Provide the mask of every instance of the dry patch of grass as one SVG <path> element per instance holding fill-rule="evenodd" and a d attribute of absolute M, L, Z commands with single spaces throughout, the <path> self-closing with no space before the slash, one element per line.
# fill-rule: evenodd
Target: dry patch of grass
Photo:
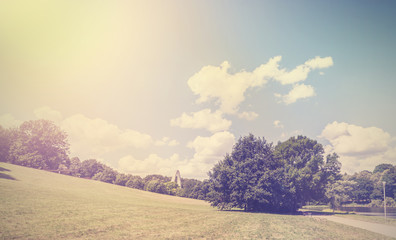
<path fill-rule="evenodd" d="M 6 174 L 14 179 L 0 177 L 0 239 L 388 239 L 377 234 L 327 221 L 318 221 L 314 218 L 299 216 L 256 213 L 246 213 L 234 211 L 218 211 L 205 202 L 201 201 L 151 193 L 90 180 L 76 178 L 22 167 L 8 164 L 0 163 L 0 167 L 9 170 Z"/>

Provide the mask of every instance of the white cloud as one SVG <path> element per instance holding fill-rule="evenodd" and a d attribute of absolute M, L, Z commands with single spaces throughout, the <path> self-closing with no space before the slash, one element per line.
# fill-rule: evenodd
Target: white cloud
<path fill-rule="evenodd" d="M 283 141 L 289 139 L 289 138 L 294 136 L 303 135 L 303 130 L 293 130 L 295 131 L 288 132 L 286 131 L 281 133 L 280 138 Z"/>
<path fill-rule="evenodd" d="M 175 146 L 179 145 L 179 142 L 176 140 L 171 140 L 171 139 L 167 137 L 164 137 L 160 140 L 155 141 L 155 145 L 158 146 Z"/>
<path fill-rule="evenodd" d="M 58 111 L 54 110 L 47 106 L 43 106 L 45 107 L 41 107 L 34 110 L 34 115 L 39 119 L 45 119 L 50 120 L 56 123 L 60 123 L 61 122 L 63 118 L 62 114 Z"/>
<path fill-rule="evenodd" d="M 280 70 L 278 74 L 275 76 L 275 80 L 279 81 L 282 85 L 293 84 L 302 81 L 306 80 L 311 69 L 307 66 L 303 65 L 299 65 L 294 69 L 292 71 L 288 72 L 284 69 Z"/>
<path fill-rule="evenodd" d="M 368 127 L 366 128 L 359 126 L 342 122 L 343 123 L 339 123 L 335 121 L 335 122 L 328 124 L 323 130 L 320 136 L 330 142 L 331 146 L 327 146 L 326 149 L 331 150 L 340 155 L 340 159 L 343 165 L 343 170 L 349 172 L 354 172 L 364 170 L 368 170 L 372 171 L 377 164 L 386 163 L 396 164 L 396 159 L 391 157 L 396 154 L 396 147 L 389 133 L 388 133 L 377 127 Z"/>
<path fill-rule="evenodd" d="M 303 64 L 298 66 L 290 71 L 279 68 L 279 63 L 283 57 L 277 56 L 272 58 L 266 63 L 261 65 L 251 72 L 248 72 L 243 70 L 232 74 L 229 73 L 230 65 L 227 61 L 223 62 L 220 66 L 205 66 L 188 80 L 188 85 L 194 94 L 200 96 L 197 100 L 198 103 L 208 102 L 215 99 L 221 111 L 228 114 L 235 114 L 239 109 L 239 104 L 245 100 L 245 93 L 247 89 L 264 86 L 270 79 L 280 82 L 282 85 L 295 84 L 306 79 L 311 71 L 315 69 L 326 68 L 333 65 L 333 61 L 331 57 L 322 58 L 318 57 L 308 60 Z M 313 90 L 312 86 L 300 85 L 294 85 L 301 90 L 301 86 L 305 86 L 305 90 L 311 90 L 311 94 L 304 97 L 313 96 Z M 298 100 L 300 98 L 288 98 L 289 102 Z"/>
<path fill-rule="evenodd" d="M 178 146 L 180 143 L 176 140 L 171 140 L 168 142 L 168 146 Z"/>
<path fill-rule="evenodd" d="M 210 109 L 205 109 L 198 112 L 193 113 L 189 114 L 183 113 L 181 117 L 174 119 L 170 121 L 171 126 L 177 126 L 183 128 L 187 128 L 200 129 L 198 128 L 206 129 L 211 132 L 216 132 L 221 131 L 228 130 L 232 123 L 230 120 L 224 119 L 221 111 L 217 111 L 212 113 Z"/>
<path fill-rule="evenodd" d="M 194 141 L 188 143 L 187 147 L 194 149 L 195 153 L 192 159 L 189 160 L 187 164 L 179 168 L 181 171 L 190 176 L 202 179 L 207 177 L 207 174 L 219 160 L 223 159 L 226 153 L 230 153 L 235 142 L 235 138 L 233 134 L 229 132 L 225 131 L 216 133 L 209 137 L 203 137 L 199 136 L 194 139 Z"/>
<path fill-rule="evenodd" d="M 174 174 L 176 170 L 180 170 L 182 176 L 186 176 L 200 179 L 207 178 L 207 173 L 212 169 L 213 165 L 223 158 L 227 152 L 231 152 L 235 139 L 234 135 L 227 131 L 216 133 L 209 137 L 203 137 L 199 136 L 194 139 L 194 141 L 188 143 L 188 147 L 194 149 L 195 153 L 191 159 L 181 159 L 179 155 L 175 154 L 168 158 L 163 158 L 155 154 L 151 154 L 146 158 L 142 160 L 137 159 L 130 155 L 121 158 L 118 162 L 118 169 L 121 171 L 140 175 L 142 176 L 155 173 L 170 176 Z"/>
<path fill-rule="evenodd" d="M 290 71 L 285 70 L 287 69 L 282 69 L 277 72 L 274 77 L 275 80 L 279 81 L 282 85 L 293 84 L 297 83 L 301 81 L 305 81 L 307 79 L 308 75 L 312 70 L 317 69 L 327 68 L 333 65 L 333 61 L 331 57 L 328 57 L 322 58 L 318 56 L 313 59 L 311 59 L 307 60 L 304 64 L 298 66 L 292 70 Z"/>
<path fill-rule="evenodd" d="M 211 164 L 215 163 L 224 156 L 227 152 L 231 152 L 235 139 L 234 135 L 229 132 L 226 131 L 217 133 L 209 137 L 203 137 L 199 136 L 194 139 L 194 141 L 188 143 L 187 147 L 195 149 L 194 160 L 195 161 Z"/>
<path fill-rule="evenodd" d="M 37 118 L 52 120 L 61 127 L 61 129 L 67 133 L 70 145 L 71 154 L 79 157 L 83 159 L 92 158 L 98 159 L 105 154 L 128 148 L 141 149 L 146 149 L 152 146 L 175 146 L 180 145 L 178 141 L 165 137 L 159 140 L 154 140 L 150 135 L 131 129 L 121 129 L 117 126 L 99 118 L 92 119 L 80 114 L 73 115 L 64 119 L 63 118 L 61 113 L 48 107 L 42 107 L 34 110 L 34 113 Z"/>
<path fill-rule="evenodd" d="M 155 142 L 153 141 L 152 136 L 129 129 L 122 130 L 117 126 L 99 118 L 93 119 L 88 118 L 81 114 L 76 114 L 62 121 L 60 125 L 63 130 L 68 134 L 71 146 L 71 152 L 80 156 L 82 155 L 86 157 L 92 156 L 93 157 L 98 157 L 106 153 L 127 147 L 140 148 L 146 148 Z"/>
<path fill-rule="evenodd" d="M 225 113 L 235 113 L 238 109 L 239 104 L 244 101 L 245 97 L 244 96 L 245 91 L 250 87 L 260 86 L 266 83 L 267 80 L 257 71 L 251 72 L 242 71 L 234 74 L 228 73 L 230 65 L 226 60 L 219 67 L 213 66 L 204 66 L 199 72 L 195 74 L 188 80 L 188 84 L 193 93 L 200 96 L 196 102 L 201 103 L 206 102 L 212 99 L 217 99 L 220 106 L 220 110 Z"/>
<path fill-rule="evenodd" d="M 331 57 L 320 58 L 322 57 L 317 56 L 313 59 L 311 59 L 305 62 L 305 65 L 311 68 L 312 69 L 318 69 L 327 68 L 334 65 L 333 60 Z"/>
<path fill-rule="evenodd" d="M 11 128 L 18 127 L 21 123 L 22 125 L 22 121 L 16 119 L 12 114 L 7 113 L 0 116 L 0 125 L 4 128 Z"/>
<path fill-rule="evenodd" d="M 276 97 L 281 98 L 281 102 L 285 103 L 287 105 L 295 102 L 299 99 L 303 99 L 311 97 L 316 95 L 316 94 L 313 87 L 311 85 L 299 84 L 295 84 L 293 88 L 289 93 L 285 95 L 275 94 Z"/>
<path fill-rule="evenodd" d="M 256 119 L 259 115 L 255 112 L 251 112 L 253 111 L 249 112 L 243 112 L 238 114 L 238 117 L 242 119 L 249 120 L 247 121 L 252 121 Z"/>
<path fill-rule="evenodd" d="M 275 120 L 273 123 L 274 127 L 277 128 L 284 128 L 284 126 L 281 122 L 280 120 Z"/>
<path fill-rule="evenodd" d="M 186 165 L 186 161 L 180 160 L 179 154 L 174 154 L 168 158 L 163 158 L 155 154 L 151 154 L 143 160 L 139 160 L 135 158 L 131 155 L 126 156 L 122 158 L 118 161 L 118 170 L 136 175 L 145 176 L 151 174 L 161 174 L 167 176 L 172 176 L 181 165 Z"/>

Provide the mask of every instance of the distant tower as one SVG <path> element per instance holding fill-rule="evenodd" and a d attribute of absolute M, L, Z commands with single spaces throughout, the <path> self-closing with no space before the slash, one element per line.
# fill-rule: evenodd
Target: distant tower
<path fill-rule="evenodd" d="M 181 179 L 180 172 L 178 169 L 175 174 L 172 178 L 172 182 L 178 183 L 177 184 L 180 188 L 182 187 L 181 183 Z"/>

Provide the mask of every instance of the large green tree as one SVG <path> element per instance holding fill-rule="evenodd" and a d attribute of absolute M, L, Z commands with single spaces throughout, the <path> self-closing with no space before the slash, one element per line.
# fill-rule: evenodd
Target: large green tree
<path fill-rule="evenodd" d="M 279 163 L 272 158 L 272 145 L 267 143 L 265 139 L 257 138 L 251 134 L 247 136 L 240 138 L 234 146 L 231 154 L 226 156 L 224 160 L 219 162 L 210 173 L 210 180 L 214 190 L 210 195 L 210 201 L 213 205 L 222 209 L 235 207 L 242 208 L 246 211 L 261 211 L 270 210 L 270 206 L 272 196 L 271 189 L 272 178 L 271 171 L 279 167 Z"/>
<path fill-rule="evenodd" d="M 356 186 L 354 188 L 352 192 L 352 197 L 355 203 L 361 203 L 365 204 L 370 202 L 375 186 L 375 182 L 373 181 L 372 174 L 371 172 L 365 170 L 358 173 L 356 173 L 349 178 L 349 180 L 356 182 Z"/>
<path fill-rule="evenodd" d="M 68 166 L 69 164 L 68 152 L 69 148 L 69 144 L 67 140 L 67 134 L 51 121 L 40 119 L 42 120 L 27 121 L 21 124 L 21 125 L 18 129 L 15 139 L 10 147 L 9 153 L 11 162 L 15 164 L 41 169 L 58 170 L 59 165 Z"/>
<path fill-rule="evenodd" d="M 382 182 L 383 180 L 386 184 L 385 193 L 386 191 L 386 196 L 389 197 L 396 199 L 396 166 L 393 166 L 393 167 L 384 171 L 382 177 Z"/>
<path fill-rule="evenodd" d="M 327 185 L 325 190 L 326 190 L 325 194 L 329 201 L 330 205 L 330 206 L 333 210 L 337 209 L 342 206 L 342 203 L 348 201 L 352 200 L 353 190 L 354 190 L 356 186 L 356 182 L 355 181 L 345 180 L 339 180 L 335 182 Z"/>
<path fill-rule="evenodd" d="M 325 187 L 329 182 L 333 182 L 339 179 L 340 164 L 336 154 L 328 155 L 325 162 L 323 155 L 323 146 L 315 141 L 303 136 L 293 137 L 286 141 L 277 145 L 275 149 L 263 139 L 257 138 L 251 134 L 239 139 L 234 146 L 231 154 L 227 154 L 224 159 L 217 163 L 209 174 L 212 191 L 207 194 L 212 205 L 221 209 L 237 207 L 250 211 L 263 211 L 290 212 L 295 211 L 309 201 L 319 201 L 325 198 Z"/>
<path fill-rule="evenodd" d="M 339 170 L 336 156 L 330 157 L 327 158 L 327 166 L 323 158 L 324 151 L 322 145 L 316 141 L 304 136 L 299 136 L 297 137 L 293 137 L 286 141 L 277 145 L 275 149 L 275 158 L 282 162 L 283 188 L 286 192 L 284 194 L 285 203 L 283 203 L 286 208 L 290 208 L 290 210 L 296 210 L 305 204 L 310 201 L 318 201 L 324 198 L 324 189 L 331 175 L 336 175 Z M 336 173 L 330 173 L 334 171 Z"/>

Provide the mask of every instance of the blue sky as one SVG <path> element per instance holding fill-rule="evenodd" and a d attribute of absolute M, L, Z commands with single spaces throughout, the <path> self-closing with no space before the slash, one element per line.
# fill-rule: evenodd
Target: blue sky
<path fill-rule="evenodd" d="M 232 144 L 240 137 L 250 133 L 264 137 L 271 142 L 283 141 L 292 136 L 300 134 L 316 139 L 324 145 L 327 153 L 338 152 L 345 172 L 372 170 L 378 164 L 383 162 L 396 164 L 396 115 L 394 110 L 396 82 L 395 78 L 396 54 L 396 4 L 392 1 L 145 1 L 87 1 L 17 1 L 0 3 L 0 124 L 6 127 L 15 126 L 26 120 L 41 118 L 51 119 L 68 132 L 72 156 L 79 156 L 81 160 L 95 158 L 121 171 L 141 175 L 156 173 L 171 175 L 179 168 L 183 177 L 205 178 L 208 170 L 232 148 Z"/>

